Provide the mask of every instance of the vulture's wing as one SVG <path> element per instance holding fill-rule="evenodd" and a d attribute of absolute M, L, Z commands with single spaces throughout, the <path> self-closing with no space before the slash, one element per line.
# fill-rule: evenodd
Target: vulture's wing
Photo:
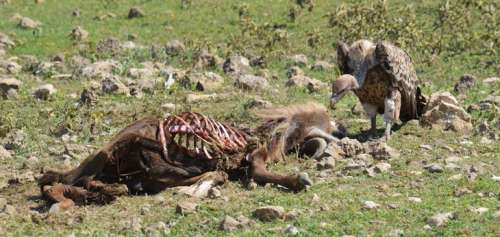
<path fill-rule="evenodd" d="M 343 42 L 339 41 L 337 44 L 337 64 L 340 70 L 341 74 L 351 74 L 354 72 L 353 71 L 348 65 L 348 52 L 349 50 L 347 44 L 346 44 Z"/>
<path fill-rule="evenodd" d="M 417 92 L 417 85 L 418 81 L 412 61 L 408 54 L 401 49 L 387 42 L 380 42 L 376 44 L 375 54 L 375 58 L 378 63 L 388 75 L 390 86 L 399 90 L 402 98 L 401 105 L 400 118 L 402 121 L 406 121 L 417 118 L 417 102 L 416 98 Z"/>

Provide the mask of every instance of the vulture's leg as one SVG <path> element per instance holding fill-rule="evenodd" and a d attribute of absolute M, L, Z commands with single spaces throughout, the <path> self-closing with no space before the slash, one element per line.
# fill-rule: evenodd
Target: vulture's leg
<path fill-rule="evenodd" d="M 369 133 L 371 137 L 375 137 L 377 135 L 376 120 L 377 112 L 378 108 L 372 104 L 364 103 L 362 105 L 370 120 L 371 125 Z"/>
<path fill-rule="evenodd" d="M 265 159 L 262 157 L 256 156 L 258 157 L 252 157 L 251 166 L 251 178 L 257 183 L 261 185 L 268 183 L 272 183 L 280 185 L 294 191 L 300 191 L 308 186 L 312 185 L 312 182 L 306 174 L 294 175 L 286 176 L 274 174 L 268 171 Z"/>
<path fill-rule="evenodd" d="M 399 119 L 399 112 L 401 104 L 401 95 L 399 91 L 395 89 L 394 89 L 389 92 L 384 101 L 384 119 L 386 127 L 385 128 L 385 140 L 387 141 L 390 139 L 391 131 L 392 124 Z"/>

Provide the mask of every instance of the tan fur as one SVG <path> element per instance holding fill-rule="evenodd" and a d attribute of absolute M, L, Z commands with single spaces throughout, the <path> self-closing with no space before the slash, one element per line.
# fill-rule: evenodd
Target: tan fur
<path fill-rule="evenodd" d="M 275 161 L 282 160 L 287 152 L 303 143 L 307 137 L 309 131 L 313 128 L 317 128 L 329 134 L 333 132 L 333 124 L 329 117 L 326 107 L 320 104 L 313 102 L 308 102 L 304 104 L 278 108 L 265 109 L 255 112 L 257 116 L 265 120 L 262 125 L 256 128 L 254 133 L 264 141 L 269 153 L 269 159 Z"/>

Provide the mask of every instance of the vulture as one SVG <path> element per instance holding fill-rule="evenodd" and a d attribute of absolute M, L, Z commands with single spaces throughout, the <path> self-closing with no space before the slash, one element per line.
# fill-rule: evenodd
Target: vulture
<path fill-rule="evenodd" d="M 399 120 L 405 122 L 417 118 L 422 114 L 425 103 L 425 98 L 421 93 L 418 83 L 417 76 L 410 57 L 405 51 L 387 42 L 379 42 L 376 44 L 367 40 L 360 40 L 353 43 L 350 47 L 343 42 L 339 42 L 337 48 L 337 63 L 342 75 L 333 82 L 332 87 L 332 94 L 330 100 L 330 105 L 333 110 L 340 99 L 350 91 L 353 91 L 359 99 L 364 109 L 371 121 L 371 127 L 370 132 L 372 135 L 376 134 L 376 118 L 377 114 L 383 114 L 385 125 L 385 139 L 388 140 L 391 134 L 391 126 Z"/>

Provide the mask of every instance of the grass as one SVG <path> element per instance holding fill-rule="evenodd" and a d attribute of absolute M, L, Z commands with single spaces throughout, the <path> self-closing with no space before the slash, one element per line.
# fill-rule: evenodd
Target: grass
<path fill-rule="evenodd" d="M 12 159 L 0 160 L 0 186 L 13 176 L 31 171 L 36 174 L 43 167 L 76 166 L 80 159 L 71 159 L 63 164 L 63 141 L 53 132 L 60 128 L 68 128 L 76 143 L 99 147 L 124 126 L 134 120 L 147 115 L 163 116 L 162 103 L 176 103 L 182 108 L 203 112 L 221 120 L 254 125 L 259 121 L 243 105 L 256 96 L 280 106 L 312 100 L 327 104 L 329 89 L 325 88 L 318 93 L 310 94 L 304 90 L 284 87 L 289 54 L 303 53 L 313 62 L 320 59 L 334 62 L 335 42 L 339 40 L 352 41 L 361 38 L 390 40 L 400 45 L 411 55 L 426 94 L 437 91 L 451 91 L 458 78 L 466 73 L 476 76 L 479 84 L 459 98 L 464 108 L 482 100 L 488 95 L 499 95 L 500 86 L 487 87 L 479 81 L 499 74 L 498 15 L 490 7 L 495 1 L 475 1 L 465 8 L 467 1 L 450 1 L 447 9 L 444 1 L 421 0 L 417 1 L 387 0 L 385 14 L 377 1 L 315 1 L 313 12 L 302 9 L 294 23 L 287 16 L 295 1 L 265 1 L 197 0 L 184 10 L 179 1 L 141 0 L 126 1 L 110 0 L 63 1 L 47 0 L 42 5 L 30 1 L 16 1 L 0 6 L 0 31 L 11 36 L 19 46 L 7 52 L 12 56 L 33 55 L 42 61 L 57 53 L 63 53 L 68 60 L 72 55 L 81 54 L 93 60 L 113 58 L 125 65 L 120 74 L 125 77 L 127 69 L 151 60 L 150 45 L 164 46 L 171 39 L 181 39 L 186 45 L 187 51 L 179 57 L 169 57 L 161 52 L 159 61 L 188 70 L 194 63 L 194 56 L 199 48 L 209 48 L 223 58 L 236 52 L 246 55 L 265 55 L 268 69 L 280 78 L 272 83 L 272 89 L 260 92 L 247 92 L 234 89 L 230 77 L 216 93 L 231 93 L 228 97 L 214 102 L 187 104 L 182 99 L 193 91 L 180 88 L 170 92 L 158 89 L 142 98 L 103 94 L 94 107 L 78 106 L 72 94 L 77 95 L 90 84 L 89 78 L 53 79 L 48 76 L 33 76 L 28 70 L 14 76 L 23 82 L 18 99 L 0 101 L 0 140 L 12 131 L 21 130 L 26 134 L 22 147 L 16 148 Z M 388 144 L 401 152 L 401 157 L 390 161 L 392 168 L 390 173 L 373 177 L 362 174 L 350 177 L 337 175 L 345 164 L 340 162 L 328 178 L 320 178 L 314 161 L 297 159 L 291 154 L 286 163 L 270 167 L 277 172 L 288 173 L 298 169 L 309 173 L 317 183 L 310 190 L 296 194 L 286 192 L 267 186 L 249 192 L 239 183 L 229 183 L 221 190 L 228 200 L 200 200 L 198 212 L 183 217 L 174 213 L 176 202 L 186 199 L 170 190 L 159 193 L 166 200 L 162 202 L 151 196 L 125 197 L 108 206 L 85 206 L 54 216 L 33 214 L 32 210 L 44 203 L 37 198 L 39 190 L 33 182 L 10 186 L 0 190 L 0 197 L 5 197 L 16 209 L 16 215 L 0 214 L 0 233 L 10 236 L 65 236 L 69 234 L 95 236 L 121 235 L 126 236 L 150 235 L 147 229 L 160 221 L 169 225 L 171 236 L 270 236 L 281 235 L 288 224 L 296 226 L 302 236 L 386 236 L 395 229 L 402 229 L 405 236 L 499 236 L 498 221 L 492 214 L 499 209 L 500 186 L 490 177 L 500 175 L 500 145 L 497 140 L 490 144 L 481 144 L 481 135 L 462 136 L 452 133 L 405 125 Z M 258 221 L 255 226 L 229 233 L 219 230 L 218 224 L 225 215 L 237 216 L 241 214 L 251 218 L 253 209 L 264 205 L 281 205 L 287 210 L 297 209 L 301 214 L 294 220 L 280 220 L 268 223 Z M 345 124 L 352 136 L 368 128 L 367 120 L 349 111 L 357 99 L 349 95 L 332 115 L 338 121 Z M 95 46 L 101 40 L 112 36 L 124 42 L 132 33 L 138 38 L 134 41 L 147 48 L 112 56 L 95 51 Z M 460 170 L 434 174 L 427 173 L 421 166 L 430 163 L 443 163 L 443 159 L 453 155 L 461 157 Z M 439 212 L 458 212 L 458 218 L 444 227 L 425 229 L 426 219 Z M 49 101 L 36 101 L 31 95 L 32 89 L 42 82 L 54 84 L 58 91 Z M 497 134 L 498 106 L 491 110 L 472 113 L 474 126 L 486 120 Z M 41 21 L 41 30 L 22 30 L 10 19 L 16 13 Z M 89 40 L 79 43 L 72 42 L 67 35 L 78 25 L 90 32 Z M 326 82 L 332 81 L 339 73 L 336 67 L 330 71 L 318 72 L 303 68 L 306 74 Z M 451 176 L 460 172 L 465 177 L 471 164 L 483 171 L 472 183 L 465 179 L 447 180 Z M 142 19 L 125 19 L 131 6 L 139 6 L 147 14 Z M 363 202 L 369 200 L 382 204 L 378 210 L 363 210 Z M 454 190 L 465 187 L 474 192 L 459 198 L 453 195 Z M 129 227 L 133 218 L 141 220 L 142 229 L 138 232 Z M 491 209 L 483 215 L 472 214 L 469 208 L 484 207 Z M 312 35 L 320 39 L 315 47 L 308 46 L 307 41 Z M 116 17 L 100 21 L 93 18 L 112 12 Z M 412 196 L 420 197 L 423 203 L 411 203 L 406 199 Z M 274 37 L 283 29 L 289 37 L 279 40 Z M 71 12 L 78 8 L 81 12 L 80 18 L 72 17 Z M 428 143 L 435 149 L 428 151 L 419 147 Z M 241 17 L 237 14 L 243 8 L 249 15 Z M 320 197 L 320 202 L 312 202 L 314 193 Z M 464 140 L 472 141 L 472 145 L 462 145 Z M 37 157 L 34 163 L 26 159 L 32 156 Z M 214 68 L 215 73 L 223 74 L 220 68 Z M 271 27 L 286 23 L 282 29 Z M 388 208 L 389 204 L 398 205 L 396 209 Z M 449 16 L 439 21 L 439 14 Z M 329 25 L 332 18 L 338 25 Z M 150 211 L 141 211 L 146 206 Z"/>

